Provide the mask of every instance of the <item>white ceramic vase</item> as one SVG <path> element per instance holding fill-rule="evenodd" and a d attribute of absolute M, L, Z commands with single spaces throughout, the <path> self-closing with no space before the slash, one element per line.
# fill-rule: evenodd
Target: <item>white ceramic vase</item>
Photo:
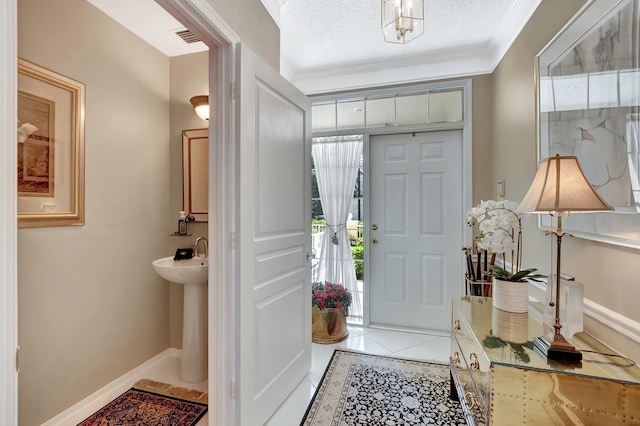
<path fill-rule="evenodd" d="M 528 282 L 511 282 L 493 278 L 493 291 L 492 295 L 493 299 L 493 306 L 498 309 L 509 312 L 518 313 L 528 313 L 529 287 Z"/>
<path fill-rule="evenodd" d="M 494 308 L 492 318 L 492 334 L 507 342 L 523 344 L 529 341 L 528 324 L 528 313 L 514 313 Z"/>

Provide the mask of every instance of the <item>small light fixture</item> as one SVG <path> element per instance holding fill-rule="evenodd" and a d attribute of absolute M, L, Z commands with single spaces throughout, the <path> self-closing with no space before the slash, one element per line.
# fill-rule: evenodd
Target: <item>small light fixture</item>
<path fill-rule="evenodd" d="M 560 288 L 559 281 L 561 274 L 561 242 L 564 235 L 572 236 L 562 230 L 562 216 L 572 213 L 604 211 L 613 209 L 595 190 L 585 176 L 575 156 L 562 156 L 556 155 L 541 162 L 529 190 L 516 210 L 525 213 L 551 214 L 557 216 L 557 230 L 546 230 L 546 235 L 552 234 L 556 236 L 557 250 L 555 278 L 556 282 L 554 331 L 548 336 L 535 337 L 533 344 L 549 359 L 572 361 L 578 361 L 582 360 L 582 354 L 562 336 L 560 318 Z"/>
<path fill-rule="evenodd" d="M 424 0 L 381 0 L 382 31 L 386 42 L 404 44 L 422 35 L 424 31 Z"/>
<path fill-rule="evenodd" d="M 209 99 L 207 95 L 198 95 L 200 96 L 195 96 L 190 99 L 190 103 L 192 104 L 195 111 L 198 116 L 205 121 L 209 121 L 210 114 L 209 107 Z"/>

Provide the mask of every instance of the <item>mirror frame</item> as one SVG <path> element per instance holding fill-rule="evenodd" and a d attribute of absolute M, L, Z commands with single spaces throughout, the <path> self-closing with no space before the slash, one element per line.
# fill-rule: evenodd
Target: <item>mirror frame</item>
<path fill-rule="evenodd" d="M 184 130 L 182 140 L 183 177 L 183 210 L 189 215 L 193 216 L 196 222 L 208 222 L 208 152 L 209 128 L 199 129 Z M 198 176 L 203 176 L 204 180 L 195 178 Z"/>
<path fill-rule="evenodd" d="M 628 172 L 632 169 L 631 164 L 638 164 L 638 146 L 640 138 L 637 114 L 640 89 L 637 80 L 640 58 L 637 53 L 638 35 L 632 31 L 638 24 L 636 14 L 622 13 L 623 9 L 637 10 L 640 0 L 590 0 L 576 15 L 535 57 L 538 162 L 556 154 L 577 156 L 586 175 L 590 179 L 589 171 L 601 167 L 600 163 L 609 158 L 620 158 L 621 154 L 628 157 L 616 163 Z M 563 230 L 577 237 L 631 248 L 640 249 L 640 207 L 633 194 L 633 187 L 637 177 L 626 173 L 614 178 L 609 175 L 609 182 L 604 184 L 616 188 L 619 194 L 627 190 L 630 200 L 628 205 L 617 202 L 604 191 L 603 184 L 593 186 L 606 201 L 614 207 L 616 211 L 569 215 L 563 221 Z M 556 80 L 566 77 L 580 77 L 586 82 L 583 91 L 584 96 L 574 105 L 562 105 L 553 86 Z M 617 54 L 606 74 L 614 76 L 615 85 L 611 86 L 599 83 L 597 78 L 606 73 L 597 67 L 602 54 L 601 43 L 614 43 Z M 596 93 L 605 94 L 616 101 L 615 105 L 588 105 L 589 93 L 592 89 Z M 633 76 L 634 86 L 623 92 L 629 99 L 625 102 L 620 95 L 619 75 L 626 73 Z M 596 147 L 601 150 L 597 155 L 581 156 L 577 142 L 587 141 L 587 147 Z M 550 215 L 539 215 L 538 224 L 541 230 L 555 229 Z M 612 22 L 618 27 L 618 34 L 607 39 L 608 29 Z M 574 64 L 576 52 L 585 52 L 579 62 Z M 572 92 L 580 94 L 578 83 L 570 86 Z M 629 30 L 620 33 L 621 27 Z M 580 115 L 573 118 L 576 110 Z M 628 23 L 622 26 L 621 19 Z M 609 174 L 610 168 L 608 164 L 606 169 Z"/>

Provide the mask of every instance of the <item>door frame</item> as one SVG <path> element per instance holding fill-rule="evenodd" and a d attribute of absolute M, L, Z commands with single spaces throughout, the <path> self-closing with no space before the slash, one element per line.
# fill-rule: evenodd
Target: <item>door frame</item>
<path fill-rule="evenodd" d="M 208 281 L 217 285 L 208 285 L 208 362 L 209 424 L 235 425 L 235 369 L 237 364 L 235 350 L 235 281 L 233 265 L 234 261 L 233 249 L 235 237 L 232 232 L 236 212 L 233 207 L 235 203 L 234 156 L 236 135 L 235 90 L 233 84 L 235 73 L 236 44 L 240 43 L 240 38 L 206 0 L 154 0 L 201 39 L 209 48 L 209 99 L 215 99 L 215 118 L 209 122 L 209 220 L 208 232 L 210 265 Z"/>
<path fill-rule="evenodd" d="M 461 143 L 461 157 L 463 161 L 462 168 L 462 177 L 463 195 L 462 204 L 465 212 L 467 210 L 464 196 L 467 191 L 465 180 L 466 175 L 470 175 L 471 171 L 466 170 L 464 161 L 465 151 L 464 126 L 450 126 L 444 129 L 433 129 L 418 131 L 402 131 L 378 133 L 372 133 L 368 135 L 367 148 L 367 155 L 364 160 L 365 167 L 369 172 L 371 169 L 371 137 L 404 135 L 415 134 L 451 132 L 460 132 L 462 138 L 456 139 L 457 143 Z M 373 328 L 386 329 L 402 331 L 413 331 L 418 332 L 437 331 L 418 326 L 414 327 L 387 325 L 383 323 L 377 323 L 371 324 L 370 318 L 371 296 L 371 292 L 366 290 L 365 295 L 367 306 L 365 324 Z M 371 183 L 372 173 L 365 172 L 365 194 L 364 198 L 365 214 L 366 221 L 363 226 L 368 225 L 371 215 L 372 185 Z M 462 229 L 462 244 L 467 245 L 466 239 L 470 229 L 462 219 L 459 225 Z M 365 260 L 370 252 L 370 239 L 365 238 Z M 371 262 L 365 262 L 365 276 L 370 276 Z M 462 256 L 460 258 L 460 269 L 464 271 L 464 263 Z M 464 281 L 460 280 L 459 289 L 464 290 Z M 369 289 L 370 285 L 365 288 Z"/>
<path fill-rule="evenodd" d="M 457 88 L 463 88 L 463 120 L 455 123 L 427 124 L 369 129 L 370 128 L 356 128 L 343 130 L 315 132 L 312 137 L 324 137 L 341 135 L 360 134 L 364 136 L 363 145 L 364 190 L 363 213 L 363 226 L 365 231 L 369 228 L 370 206 L 369 202 L 371 182 L 370 177 L 370 137 L 404 133 L 456 130 L 462 130 L 463 170 L 463 207 L 467 212 L 473 204 L 472 169 L 472 81 L 469 77 L 465 79 L 386 88 L 346 92 L 336 94 L 313 96 L 312 103 L 321 103 L 325 101 L 332 101 L 362 99 L 369 97 L 396 95 Z M 370 304 L 369 293 L 366 284 L 366 278 L 371 275 L 367 260 L 370 256 L 370 242 L 365 237 L 364 244 L 364 252 L 365 264 L 364 268 L 365 284 L 363 298 L 364 309 L 363 324 L 367 328 L 370 324 L 369 308 Z M 464 223 L 460 223 L 463 230 L 463 242 L 466 246 L 470 245 L 472 237 L 471 229 Z M 462 277 L 464 272 L 464 265 L 461 255 L 460 264 Z M 462 292 L 464 284 L 462 279 L 460 286 Z"/>
<path fill-rule="evenodd" d="M 0 119 L 0 163 L 4 172 L 0 173 L 0 247 L 0 315 L 2 340 L 0 346 L 0 396 L 0 424 L 13 425 L 18 424 L 18 342 L 17 257 L 17 165 L 15 160 L 17 156 L 17 149 L 15 128 L 17 121 L 17 0 L 0 1 L 0 52 L 0 96 L 2 104 Z"/>
<path fill-rule="evenodd" d="M 463 121 L 451 124 L 420 125 L 412 126 L 395 127 L 358 132 L 354 129 L 351 133 L 364 133 L 363 157 L 364 177 L 364 213 L 363 227 L 366 231 L 370 226 L 369 220 L 371 213 L 371 173 L 368 172 L 371 166 L 370 137 L 398 134 L 455 130 L 462 130 L 462 157 L 463 183 L 462 198 L 464 212 L 472 207 L 473 199 L 472 176 L 473 172 L 472 166 L 472 84 L 471 78 L 460 81 L 437 83 L 425 86 L 430 90 L 444 88 L 463 87 Z M 364 310 L 363 325 L 368 328 L 370 324 L 370 293 L 365 285 L 363 294 Z M 364 255 L 365 261 L 364 270 L 365 281 L 370 274 L 370 263 L 365 260 L 370 259 L 370 239 L 364 238 Z M 468 245 L 472 236 L 470 229 L 464 222 L 459 225 L 463 228 L 463 244 Z M 464 270 L 464 266 L 461 255 L 460 262 L 461 277 Z M 464 290 L 464 282 L 460 279 L 460 289 Z"/>

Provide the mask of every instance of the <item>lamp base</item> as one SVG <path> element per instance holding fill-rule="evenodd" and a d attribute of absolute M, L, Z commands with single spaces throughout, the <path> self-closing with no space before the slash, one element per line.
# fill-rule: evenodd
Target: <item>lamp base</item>
<path fill-rule="evenodd" d="M 575 347 L 567 342 L 562 335 L 558 334 L 553 336 L 553 341 L 546 337 L 535 337 L 533 342 L 535 347 L 544 355 L 549 359 L 558 360 L 578 362 L 582 360 L 582 353 L 574 348 Z"/>

